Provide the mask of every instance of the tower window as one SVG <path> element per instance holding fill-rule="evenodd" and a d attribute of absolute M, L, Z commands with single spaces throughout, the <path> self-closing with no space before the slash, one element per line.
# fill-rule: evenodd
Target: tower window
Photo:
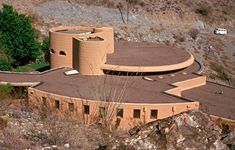
<path fill-rule="evenodd" d="M 60 51 L 59 54 L 60 55 L 66 56 L 66 53 L 64 51 Z"/>
<path fill-rule="evenodd" d="M 55 51 L 52 49 L 50 49 L 50 52 L 54 54 L 55 54 Z"/>

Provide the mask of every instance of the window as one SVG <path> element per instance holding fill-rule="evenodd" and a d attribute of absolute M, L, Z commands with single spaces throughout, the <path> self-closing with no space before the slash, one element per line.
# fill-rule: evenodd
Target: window
<path fill-rule="evenodd" d="M 66 56 L 66 53 L 64 51 L 60 51 L 59 54 L 65 56 Z"/>
<path fill-rule="evenodd" d="M 60 104 L 59 100 L 55 100 L 55 108 L 59 109 L 60 108 Z"/>
<path fill-rule="evenodd" d="M 83 106 L 84 108 L 84 114 L 89 114 L 89 105 L 85 105 Z"/>
<path fill-rule="evenodd" d="M 50 52 L 54 54 L 55 54 L 55 51 L 52 49 L 50 49 Z"/>
<path fill-rule="evenodd" d="M 46 103 L 46 97 L 42 97 L 42 103 L 45 107 Z"/>
<path fill-rule="evenodd" d="M 134 109 L 133 118 L 140 118 L 140 112 L 141 114 L 140 110 L 141 109 Z"/>
<path fill-rule="evenodd" d="M 158 114 L 158 110 L 156 108 L 155 110 L 151 110 L 150 118 L 153 119 L 157 119 Z"/>
<path fill-rule="evenodd" d="M 68 103 L 68 110 L 72 112 L 74 112 L 74 103 Z"/>
<path fill-rule="evenodd" d="M 106 116 L 106 111 L 105 107 L 99 107 L 99 113 L 100 117 L 102 117 Z"/>
<path fill-rule="evenodd" d="M 123 109 L 118 108 L 116 114 L 117 117 L 119 117 L 123 118 Z"/>

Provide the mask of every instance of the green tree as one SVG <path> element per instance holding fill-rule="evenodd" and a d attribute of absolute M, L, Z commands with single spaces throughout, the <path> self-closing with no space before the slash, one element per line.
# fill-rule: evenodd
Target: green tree
<path fill-rule="evenodd" d="M 1 30 L 0 42 L 6 54 L 12 58 L 14 62 L 15 65 L 23 65 L 27 63 L 31 60 L 35 60 L 35 59 L 39 53 L 40 45 L 37 41 L 35 37 L 34 29 L 32 27 L 29 17 L 26 16 L 22 14 L 20 14 L 9 5 L 3 5 L 3 7 L 1 11 L 0 12 L 0 32 Z"/>
<path fill-rule="evenodd" d="M 43 51 L 44 55 L 45 62 L 48 63 L 50 62 L 50 49 L 49 51 L 50 46 L 50 42 L 49 37 L 47 37 L 43 39 L 43 42 L 41 46 L 41 50 Z"/>
<path fill-rule="evenodd" d="M 11 69 L 11 64 L 8 62 L 4 60 L 0 60 L 0 71 L 10 71 Z"/>

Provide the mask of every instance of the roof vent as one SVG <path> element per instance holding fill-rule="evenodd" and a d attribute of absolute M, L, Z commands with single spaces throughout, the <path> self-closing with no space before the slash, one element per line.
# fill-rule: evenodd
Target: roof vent
<path fill-rule="evenodd" d="M 70 70 L 65 72 L 64 71 L 65 75 L 75 75 L 80 73 L 76 70 Z"/>

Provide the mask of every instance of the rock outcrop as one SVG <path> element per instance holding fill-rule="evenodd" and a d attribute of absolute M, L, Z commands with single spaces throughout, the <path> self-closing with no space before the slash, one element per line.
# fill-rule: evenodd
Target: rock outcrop
<path fill-rule="evenodd" d="M 145 126 L 140 129 L 136 130 L 136 133 L 132 132 L 133 135 L 123 140 L 122 146 L 130 147 L 134 149 L 176 149 L 183 149 L 198 150 L 196 149 L 204 150 L 208 149 L 213 150 L 229 150 L 226 142 L 231 143 L 230 141 L 234 137 L 233 133 L 232 135 L 226 139 L 221 140 L 221 135 L 222 131 L 214 122 L 210 121 L 209 117 L 205 114 L 198 110 L 195 110 L 184 113 L 165 119 L 156 121 L 149 124 Z"/>

